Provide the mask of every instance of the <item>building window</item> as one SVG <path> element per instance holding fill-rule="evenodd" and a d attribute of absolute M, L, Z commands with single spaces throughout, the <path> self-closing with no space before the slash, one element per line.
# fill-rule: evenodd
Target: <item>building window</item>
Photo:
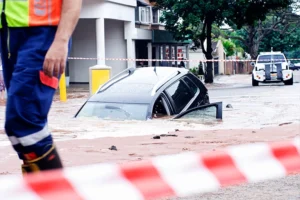
<path fill-rule="evenodd" d="M 160 20 L 161 15 L 162 17 L 162 12 L 163 11 L 159 10 L 155 9 L 157 10 L 153 10 L 153 23 L 158 24 L 162 24 L 162 22 Z"/>
<path fill-rule="evenodd" d="M 148 7 L 139 7 L 139 14 L 140 22 L 145 23 L 152 23 L 152 9 L 149 5 Z"/>

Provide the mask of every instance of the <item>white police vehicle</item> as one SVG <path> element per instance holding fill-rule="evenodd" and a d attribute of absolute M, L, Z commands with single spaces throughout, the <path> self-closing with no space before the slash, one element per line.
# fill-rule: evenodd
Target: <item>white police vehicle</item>
<path fill-rule="evenodd" d="M 255 67 L 254 68 L 252 72 L 252 86 L 258 86 L 260 82 L 261 83 L 265 83 L 284 82 L 285 85 L 293 85 L 293 72 L 290 68 L 290 62 L 288 62 L 285 56 L 282 52 L 278 52 L 272 51 L 270 52 L 262 52 L 259 54 L 255 63 L 253 62 L 250 64 Z"/>

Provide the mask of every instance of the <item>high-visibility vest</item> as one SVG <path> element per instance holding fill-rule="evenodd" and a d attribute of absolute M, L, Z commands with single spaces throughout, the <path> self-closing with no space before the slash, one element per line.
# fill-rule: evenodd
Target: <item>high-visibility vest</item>
<path fill-rule="evenodd" d="M 0 0 L 0 10 L 3 11 L 3 5 L 5 5 L 4 10 L 8 27 L 21 27 L 42 26 L 54 26 L 58 25 L 61 16 L 62 6 L 62 0 Z M 0 20 L 0 28 L 2 28 L 2 20 Z"/>

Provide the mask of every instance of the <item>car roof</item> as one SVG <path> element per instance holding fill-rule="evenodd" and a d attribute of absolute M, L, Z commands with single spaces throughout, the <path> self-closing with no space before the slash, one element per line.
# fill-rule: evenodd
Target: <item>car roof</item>
<path fill-rule="evenodd" d="M 280 51 L 275 51 L 271 52 L 260 52 L 259 55 L 278 55 L 278 54 L 282 55 L 284 54 Z"/>
<path fill-rule="evenodd" d="M 170 67 L 147 67 L 143 68 L 139 68 L 127 69 L 119 74 L 118 76 L 114 77 L 97 91 L 97 93 L 90 98 L 89 101 L 109 102 L 122 103 L 151 103 L 157 91 L 161 86 L 165 85 L 167 81 L 177 76 L 188 73 L 188 70 L 184 68 Z"/>

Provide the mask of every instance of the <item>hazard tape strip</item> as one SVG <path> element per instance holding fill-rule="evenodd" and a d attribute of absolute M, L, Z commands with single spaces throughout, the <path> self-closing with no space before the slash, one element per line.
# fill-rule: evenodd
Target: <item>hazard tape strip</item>
<path fill-rule="evenodd" d="M 94 199 L 117 200 L 123 199 L 134 200 L 154 199 L 165 197 L 183 197 L 203 193 L 215 191 L 223 187 L 245 183 L 253 183 L 261 181 L 285 177 L 291 173 L 300 172 L 300 138 L 289 141 L 272 143 L 255 143 L 228 147 L 221 151 L 199 154 L 192 152 L 175 155 L 171 155 L 155 157 L 148 161 L 132 162 L 120 165 L 116 164 L 100 164 L 68 168 L 62 170 L 45 172 L 38 174 L 28 175 L 23 178 L 18 176 L 2 176 L 0 179 L 0 195 L 2 199 L 9 200 L 15 199 L 30 200 L 73 200 Z"/>
<path fill-rule="evenodd" d="M 145 62 L 149 61 L 160 62 L 164 61 L 171 62 L 182 62 L 180 61 L 189 62 L 218 62 L 216 61 L 225 62 L 256 62 L 256 60 L 246 60 L 234 59 L 230 60 L 224 59 L 226 60 L 219 59 L 213 60 L 215 59 L 194 59 L 182 60 L 158 59 L 142 59 L 124 58 L 101 58 L 83 57 L 68 57 L 69 60 L 97 60 L 116 61 L 145 61 Z M 286 59 L 289 61 L 295 61 L 299 60 L 300 62 L 300 58 L 296 58 L 294 59 Z M 282 63 L 282 59 L 276 59 L 272 60 L 275 62 L 277 61 L 281 61 Z M 262 61 L 270 62 L 270 60 L 259 60 Z"/>

